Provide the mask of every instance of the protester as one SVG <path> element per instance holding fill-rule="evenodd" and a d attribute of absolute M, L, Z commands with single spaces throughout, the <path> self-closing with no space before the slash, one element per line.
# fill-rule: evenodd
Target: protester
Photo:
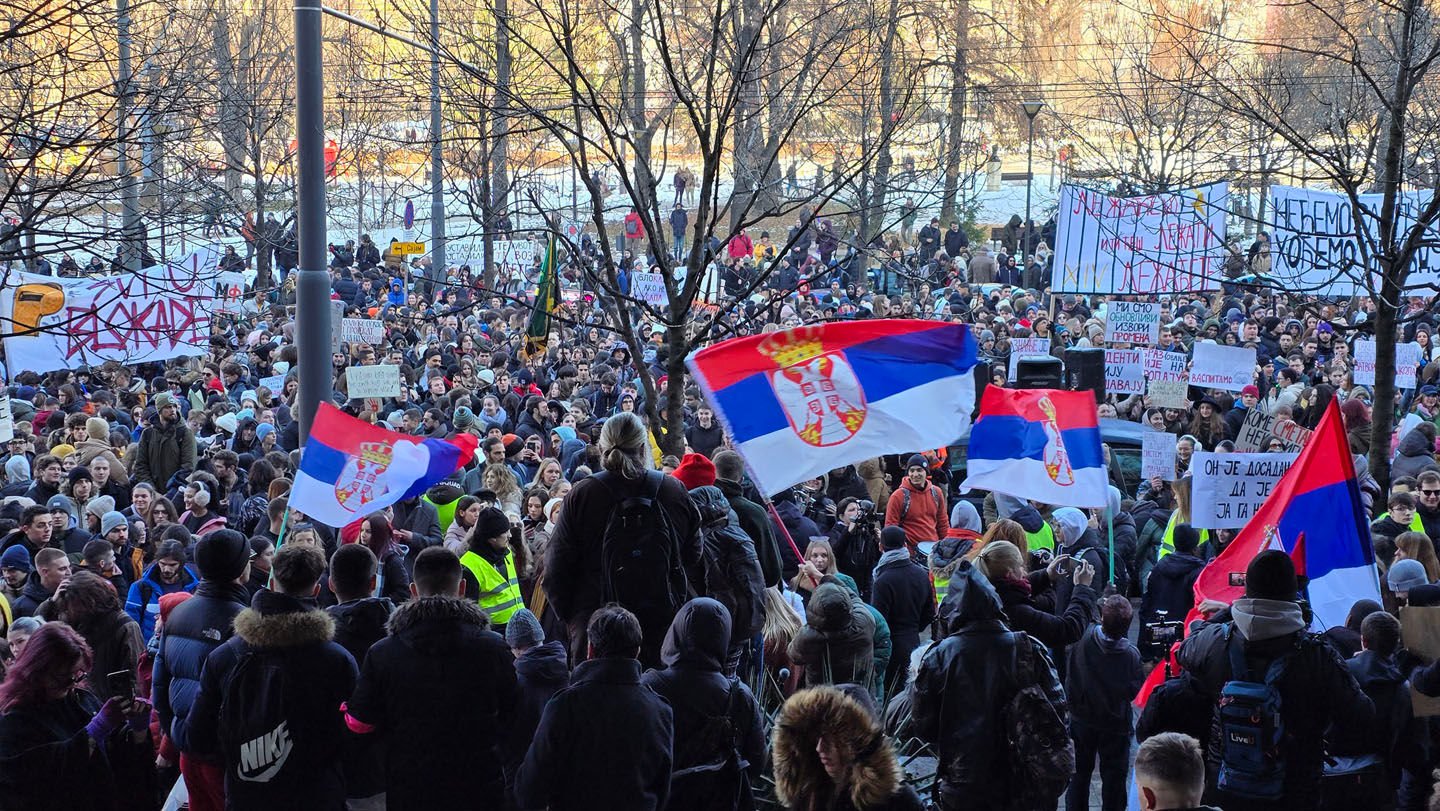
<path fill-rule="evenodd" d="M 786 807 L 800 809 L 848 809 L 852 811 L 920 811 L 926 807 L 913 788 L 903 782 L 903 772 L 889 741 L 885 739 L 879 720 L 865 693 L 848 693 L 833 687 L 817 687 L 798 692 L 787 700 L 776 723 L 772 746 L 775 763 L 776 795 Z"/>
<path fill-rule="evenodd" d="M 505 769 L 507 801 L 514 804 L 514 783 L 515 775 L 533 741 L 544 707 L 558 691 L 568 686 L 570 677 L 565 645 L 558 640 L 546 641 L 543 629 L 539 621 L 529 609 L 519 609 L 506 627 L 506 641 L 514 658 L 519 697 L 514 709 L 509 737 L 505 745 L 506 757 Z"/>
<path fill-rule="evenodd" d="M 1067 811 L 1088 811 L 1092 770 L 1098 758 L 1102 783 L 1101 804 L 1103 811 L 1122 811 L 1126 808 L 1129 756 L 1133 729 L 1131 704 L 1142 685 L 1145 675 L 1138 652 L 1127 638 L 1133 614 L 1129 599 L 1117 594 L 1100 600 L 1100 624 L 1091 626 L 1084 637 L 1069 649 L 1065 685 L 1071 713 L 1071 733 L 1074 738 L 1077 768 L 1066 795 Z"/>
<path fill-rule="evenodd" d="M 1169 732 L 1154 736 L 1141 744 L 1135 758 L 1135 773 L 1141 808 L 1145 811 L 1220 811 L 1213 807 L 1200 805 L 1206 777 L 1204 757 L 1197 740 L 1179 733 Z"/>
<path fill-rule="evenodd" d="M 906 546 L 907 537 L 902 529 L 891 526 L 881 532 L 882 554 L 875 568 L 872 604 L 884 618 L 890 630 L 892 648 L 883 683 L 886 695 L 892 695 L 903 690 L 911 652 L 920 645 L 922 631 L 927 629 L 935 619 L 934 591 L 927 570 L 912 558 Z"/>

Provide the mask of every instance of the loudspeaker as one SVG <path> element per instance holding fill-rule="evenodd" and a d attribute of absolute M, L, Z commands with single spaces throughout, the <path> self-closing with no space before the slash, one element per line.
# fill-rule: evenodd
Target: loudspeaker
<path fill-rule="evenodd" d="M 1017 364 L 1015 388 L 1022 389 L 1057 389 L 1062 388 L 1063 369 L 1061 360 L 1052 356 L 1037 356 L 1022 357 Z"/>
<path fill-rule="evenodd" d="M 1065 388 L 1076 391 L 1089 390 L 1093 392 L 1097 403 L 1105 401 L 1105 363 L 1104 350 L 1100 348 L 1068 348 L 1065 353 Z"/>

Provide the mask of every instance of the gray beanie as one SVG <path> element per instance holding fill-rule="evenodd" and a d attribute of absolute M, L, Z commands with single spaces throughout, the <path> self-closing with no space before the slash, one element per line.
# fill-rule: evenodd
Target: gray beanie
<path fill-rule="evenodd" d="M 127 525 L 127 519 L 123 514 L 117 511 L 112 510 L 107 512 L 102 516 L 100 524 L 100 534 L 102 538 L 110 533 L 113 529 Z"/>
<path fill-rule="evenodd" d="M 453 427 L 458 431 L 469 427 L 475 423 L 475 416 L 472 410 L 465 406 L 460 406 L 454 410 L 452 418 Z"/>
<path fill-rule="evenodd" d="M 507 644 L 513 649 L 527 649 L 544 644 L 545 640 L 544 631 L 535 615 L 529 609 L 523 608 L 512 614 L 506 626 L 505 635 Z"/>
<path fill-rule="evenodd" d="M 1425 585 L 1429 582 L 1424 566 L 1418 560 L 1406 559 L 1395 562 L 1390 568 L 1387 574 L 1387 579 L 1392 591 L 1396 593 L 1406 593 L 1418 586 Z"/>

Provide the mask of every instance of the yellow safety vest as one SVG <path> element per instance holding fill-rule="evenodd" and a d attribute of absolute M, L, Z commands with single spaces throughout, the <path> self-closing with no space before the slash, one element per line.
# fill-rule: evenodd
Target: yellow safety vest
<path fill-rule="evenodd" d="M 1423 522 L 1416 510 L 1412 515 L 1412 519 L 1409 525 L 1409 531 L 1425 533 Z M 1375 522 L 1386 519 L 1391 514 L 1387 511 L 1376 517 Z"/>
<path fill-rule="evenodd" d="M 1175 551 L 1173 540 L 1173 532 L 1176 525 L 1177 512 L 1172 512 L 1163 535 L 1159 551 L 1157 557 L 1157 561 Z M 1209 541 L 1208 529 L 1198 529 L 1200 545 Z"/>
<path fill-rule="evenodd" d="M 1053 531 L 1048 522 L 1042 522 L 1041 528 L 1034 532 L 1026 532 L 1028 552 L 1033 552 L 1039 549 L 1045 549 L 1054 552 L 1055 547 Z"/>
<path fill-rule="evenodd" d="M 934 589 L 937 606 L 942 602 L 948 592 L 948 585 L 950 578 L 944 578 L 936 577 L 934 580 Z"/>
<path fill-rule="evenodd" d="M 513 613 L 523 607 L 522 597 L 511 554 L 507 552 L 504 560 L 505 570 L 503 575 L 487 560 L 468 549 L 460 559 L 461 564 L 471 571 L 479 585 L 478 603 L 496 625 L 505 625 Z"/>

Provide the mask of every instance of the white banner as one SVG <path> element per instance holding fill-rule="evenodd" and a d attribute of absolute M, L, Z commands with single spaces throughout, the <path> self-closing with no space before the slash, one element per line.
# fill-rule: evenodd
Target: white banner
<path fill-rule="evenodd" d="M 1156 303 L 1140 302 L 1112 301 L 1106 306 L 1105 325 L 1105 342 L 1110 343 L 1153 344 L 1158 343 L 1160 313 L 1160 305 Z"/>
<path fill-rule="evenodd" d="M 218 313 L 233 314 L 243 314 L 244 310 L 245 290 L 245 277 L 243 273 L 236 271 L 225 271 L 218 274 L 214 287 L 215 307 L 214 311 Z"/>
<path fill-rule="evenodd" d="M 214 247 L 204 247 L 179 262 L 147 268 L 135 274 L 119 274 L 81 280 L 15 272 L 9 274 L 0 301 L 0 317 L 12 326 L 3 342 L 9 369 L 44 372 L 87 365 L 96 366 L 111 360 L 131 365 L 208 352 L 219 254 Z"/>
<path fill-rule="evenodd" d="M 1008 382 L 1016 382 L 1019 360 L 1025 356 L 1041 356 L 1049 354 L 1051 338 L 1042 338 L 1030 337 L 1026 338 L 1011 338 L 1010 343 Z"/>
<path fill-rule="evenodd" d="M 1299 454 L 1263 453 L 1218 453 L 1197 451 L 1191 460 L 1192 492 L 1191 524 L 1197 528 L 1214 529 L 1238 529 L 1243 527 L 1261 506 L 1279 480 Z"/>
<path fill-rule="evenodd" d="M 401 389 L 400 366 L 391 364 L 382 364 L 369 366 L 348 366 L 345 371 L 348 395 L 352 399 L 381 398 L 398 396 Z"/>
<path fill-rule="evenodd" d="M 664 306 L 668 304 L 668 299 L 661 274 L 647 271 L 634 271 L 631 276 L 630 292 L 632 297 L 653 306 Z"/>
<path fill-rule="evenodd" d="M 14 437 L 14 421 L 10 403 L 10 397 L 7 391 L 0 390 L 0 443 L 7 442 Z"/>
<path fill-rule="evenodd" d="M 1105 390 L 1107 394 L 1144 394 L 1145 388 L 1141 349 L 1105 349 Z"/>
<path fill-rule="evenodd" d="M 1152 381 L 1163 381 L 1184 382 L 1188 384 L 1187 358 L 1184 352 L 1170 352 L 1152 348 L 1143 349 L 1145 378 Z"/>
<path fill-rule="evenodd" d="M 1353 380 L 1356 385 L 1367 386 L 1373 386 L 1376 381 L 1376 346 L 1373 339 L 1363 339 L 1355 341 L 1354 350 L 1355 365 L 1353 371 Z"/>
<path fill-rule="evenodd" d="M 1226 257 L 1225 243 L 1228 184 L 1221 182 L 1179 192 L 1126 198 L 1111 196 L 1077 186 L 1063 185 L 1060 192 L 1054 266 L 1054 292 L 1065 292 L 1144 295 L 1218 289 Z"/>
<path fill-rule="evenodd" d="M 1242 426 L 1235 439 L 1236 449 L 1243 452 L 1266 452 L 1272 439 L 1280 440 L 1283 452 L 1300 452 L 1312 432 L 1289 420 L 1281 421 L 1257 408 L 1253 408 L 1246 411 Z"/>
<path fill-rule="evenodd" d="M 263 378 L 258 382 L 260 387 L 268 388 L 273 395 L 279 396 L 283 390 L 285 375 L 281 374 Z"/>
<path fill-rule="evenodd" d="M 1166 481 L 1174 481 L 1176 477 L 1176 437 L 1166 432 L 1147 429 L 1142 431 L 1142 462 L 1141 477 L 1145 480 L 1156 478 Z"/>
<path fill-rule="evenodd" d="M 1196 342 L 1193 347 L 1193 362 L 1190 372 L 1189 382 L 1191 386 L 1208 389 L 1212 388 L 1238 392 L 1253 382 L 1257 351 L 1253 348 L 1225 346 L 1213 343 Z"/>
<path fill-rule="evenodd" d="M 361 343 L 373 345 L 378 345 L 384 338 L 384 324 L 382 320 L 375 319 L 343 318 L 341 324 L 341 338 L 343 342 L 352 344 Z"/>
<path fill-rule="evenodd" d="M 1271 187 L 1271 274 L 1277 287 L 1292 292 L 1344 297 L 1365 292 L 1364 275 L 1367 269 L 1378 274 L 1373 248 L 1378 242 L 1378 217 L 1384 198 L 1381 193 L 1358 195 L 1361 211 L 1358 219 L 1350 197 L 1342 193 L 1276 185 Z M 1415 256 L 1406 285 L 1407 289 L 1440 283 L 1440 257 L 1435 252 L 1440 243 L 1440 228 L 1432 224 Z M 1431 202 L 1431 190 L 1403 191 L 1397 201 L 1398 230 L 1402 234 L 1415 230 L 1418 213 Z"/>

